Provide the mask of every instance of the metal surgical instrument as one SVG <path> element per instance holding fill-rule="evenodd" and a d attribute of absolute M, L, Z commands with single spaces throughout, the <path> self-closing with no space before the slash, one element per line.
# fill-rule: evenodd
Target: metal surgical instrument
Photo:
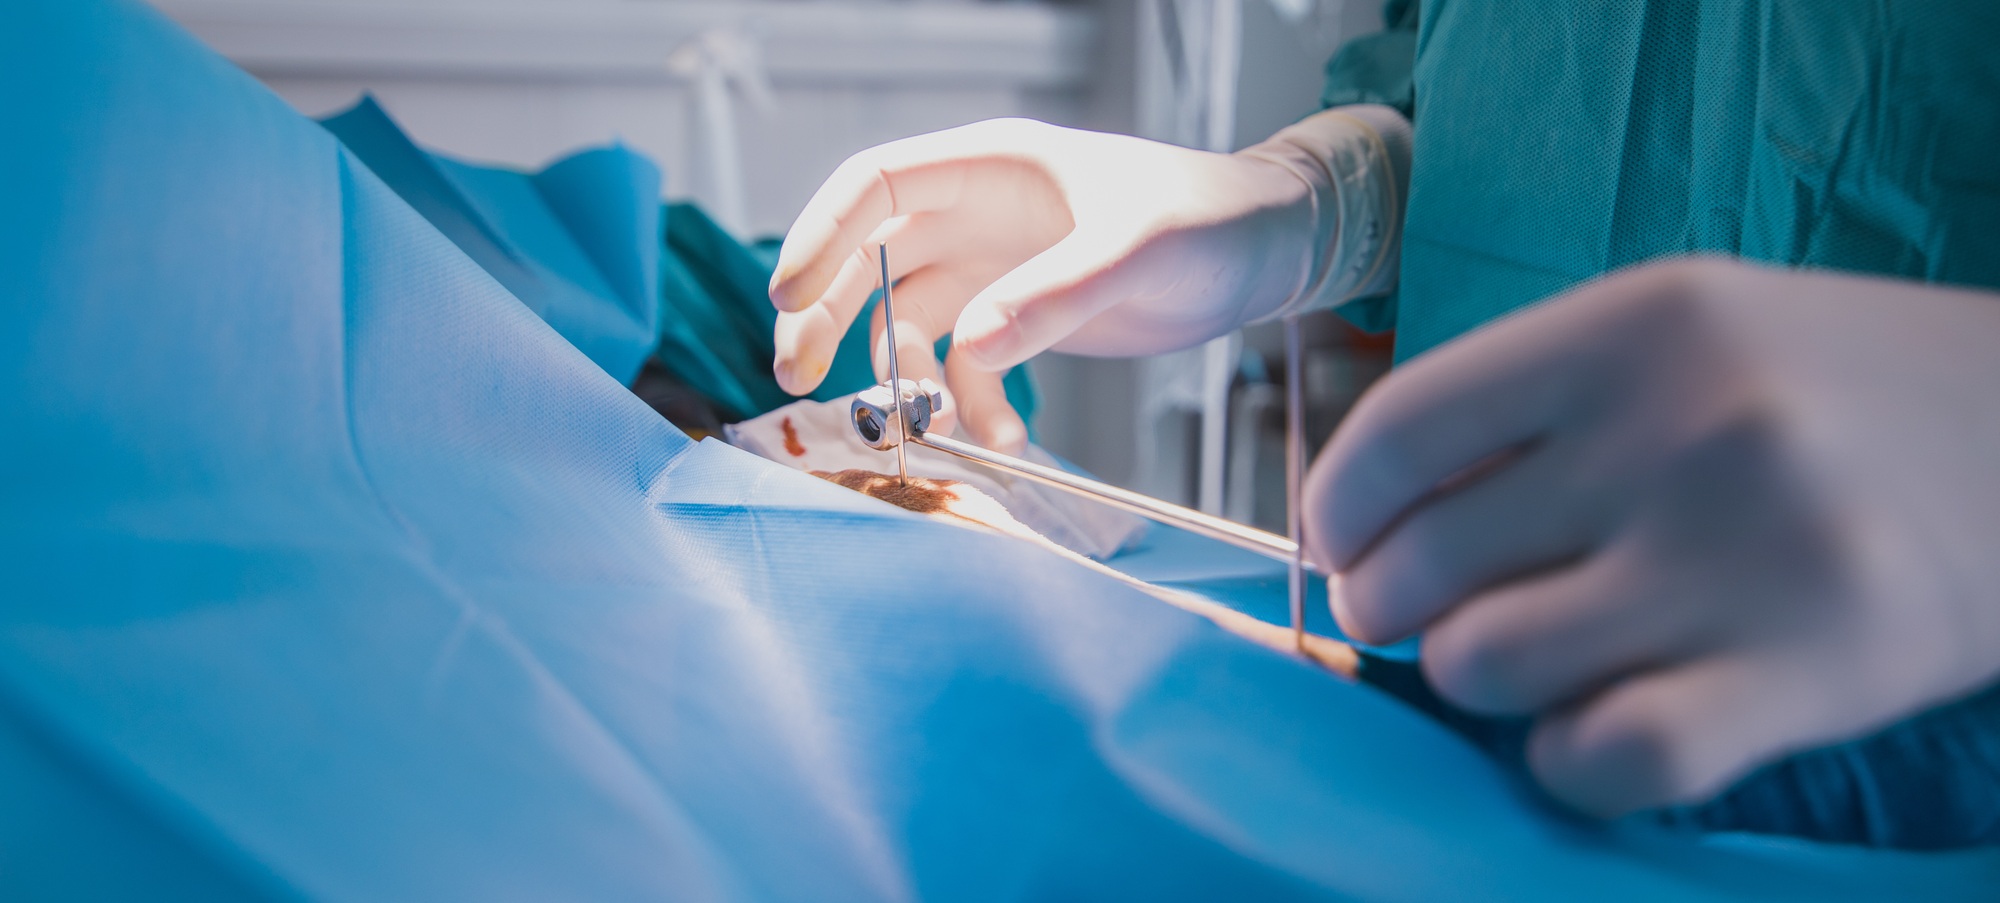
<path fill-rule="evenodd" d="M 877 246 L 881 269 L 883 313 L 890 381 L 857 394 L 850 409 L 857 435 L 872 448 L 897 451 L 899 476 L 907 486 L 907 462 L 903 446 L 907 441 L 1215 539 L 1288 564 L 1289 611 L 1295 649 L 1305 653 L 1305 572 L 1315 569 L 1305 560 L 1302 544 L 1301 484 L 1304 466 L 1302 341 L 1296 316 L 1284 319 L 1286 350 L 1286 466 L 1288 537 L 1279 535 L 1102 482 L 942 436 L 927 434 L 931 416 L 942 404 L 942 391 L 929 380 L 909 381 L 900 380 L 886 243 Z"/>
<path fill-rule="evenodd" d="M 1287 532 L 1293 550 L 1288 570 L 1289 611 L 1295 651 L 1305 654 L 1305 591 L 1304 574 L 1306 567 L 1302 542 L 1302 484 L 1305 462 L 1303 396 L 1303 351 L 1298 315 L 1285 316 L 1283 322 L 1286 350 L 1286 430 L 1285 435 Z"/>
<path fill-rule="evenodd" d="M 889 384 L 894 387 L 893 393 L 900 397 L 902 390 L 902 381 L 899 373 L 892 294 L 892 287 L 886 242 L 878 244 L 878 257 L 880 265 L 883 313 L 889 372 Z M 900 485 L 908 486 L 907 463 L 905 449 L 900 441 L 895 444 Z M 897 415 L 899 436 L 910 436 L 910 419 L 899 397 L 895 407 Z"/>

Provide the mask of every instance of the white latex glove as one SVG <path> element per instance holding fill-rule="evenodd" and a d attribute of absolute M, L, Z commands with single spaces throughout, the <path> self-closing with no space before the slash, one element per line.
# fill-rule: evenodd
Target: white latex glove
<path fill-rule="evenodd" d="M 1027 120 L 995 120 L 894 142 L 859 153 L 841 166 L 808 203 L 785 240 L 770 290 L 779 310 L 775 371 L 781 386 L 798 395 L 822 380 L 842 336 L 879 282 L 878 243 L 889 242 L 902 376 L 910 380 L 939 376 L 931 344 L 949 332 L 954 340 L 942 373 L 956 416 L 976 442 L 1018 453 L 1027 433 L 1001 391 L 1000 372 L 1048 348 L 1103 356 L 1143 354 L 1189 346 L 1264 316 L 1314 303 L 1333 303 L 1390 285 L 1402 180 L 1408 153 L 1408 122 L 1387 107 L 1357 107 L 1321 113 L 1237 154 L 1206 153 L 1126 136 L 1071 130 Z M 875 366 L 886 375 L 878 308 Z"/>
<path fill-rule="evenodd" d="M 1477 712 L 1537 715 L 1528 751 L 1533 772 L 1558 798 L 1601 816 L 1710 797 L 1757 765 L 1793 752 L 1859 736 L 1993 682 L 2000 666 L 2000 295 L 1902 282 L 1694 259 L 1617 273 L 1441 347 L 1394 372 L 1363 399 L 1314 467 L 1308 488 L 1308 535 L 1317 560 L 1339 567 L 1334 615 L 1355 638 L 1380 644 L 1423 630 L 1422 666 L 1443 696 Z M 1457 473 L 1503 449 L 1526 447 L 1510 463 Z"/>

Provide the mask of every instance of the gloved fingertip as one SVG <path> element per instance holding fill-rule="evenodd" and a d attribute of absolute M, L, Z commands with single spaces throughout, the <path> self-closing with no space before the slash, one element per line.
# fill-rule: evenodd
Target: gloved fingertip
<path fill-rule="evenodd" d="M 797 311 L 808 307 L 823 294 L 832 274 L 821 275 L 829 243 L 833 240 L 836 226 L 823 218 L 806 213 L 793 224 L 780 248 L 769 284 L 769 294 L 775 306 L 781 311 Z"/>
<path fill-rule="evenodd" d="M 1027 444 L 1025 424 L 1006 402 L 998 396 L 988 397 L 983 392 L 974 394 L 981 401 L 963 411 L 959 421 L 973 442 L 987 449 L 1009 455 L 1018 456 L 1024 452 Z M 1000 390 L 996 380 L 995 385 L 988 387 L 996 393 Z M 985 379 L 995 379 L 988 374 Z M 952 410 L 957 411 L 955 403 Z"/>
<path fill-rule="evenodd" d="M 787 292 L 788 285 L 796 279 L 799 269 L 796 250 L 792 241 L 788 240 L 780 248 L 768 284 L 768 290 L 774 301 L 791 297 Z"/>
<path fill-rule="evenodd" d="M 793 396 L 803 396 L 815 390 L 823 380 L 829 369 L 826 364 L 807 365 L 802 360 L 786 358 L 774 361 L 773 374 L 781 389 Z"/>
<path fill-rule="evenodd" d="M 1352 638 L 1356 636 L 1356 624 L 1343 587 L 1343 577 L 1338 573 L 1334 573 L 1326 578 L 1329 609 L 1342 633 L 1346 636 Z"/>
<path fill-rule="evenodd" d="M 1671 739 L 1658 732 L 1628 725 L 1621 729 L 1593 723 L 1587 703 L 1583 712 L 1544 715 L 1529 735 L 1526 756 L 1531 773 L 1550 795 L 1569 808 L 1597 818 L 1614 819 L 1642 809 L 1672 803 L 1677 796 Z"/>
<path fill-rule="evenodd" d="M 807 295 L 800 291 L 796 273 L 789 273 L 781 268 L 774 276 L 769 291 L 770 298 L 775 308 L 783 312 L 796 312 L 810 307 L 817 297 Z"/>
<path fill-rule="evenodd" d="M 984 430 L 983 443 L 991 450 L 1013 456 L 1020 456 L 1025 452 L 1028 441 L 1025 425 L 1019 417 L 1009 411 L 1003 414 L 995 414 L 987 418 Z"/>
<path fill-rule="evenodd" d="M 1369 645 L 1385 645 L 1402 640 L 1407 634 L 1384 629 L 1378 611 L 1373 619 L 1363 613 L 1369 606 L 1357 604 L 1352 587 L 1344 575 L 1336 573 L 1327 578 L 1329 607 L 1342 634 L 1352 640 Z"/>
<path fill-rule="evenodd" d="M 1014 360 L 1019 344 L 1018 329 L 1013 320 L 989 306 L 969 306 L 961 314 L 954 328 L 952 354 L 965 354 L 966 362 L 981 370 L 999 371 L 1020 361 Z"/>
<path fill-rule="evenodd" d="M 780 311 L 789 312 L 803 311 L 826 300 L 826 296 L 832 286 L 839 267 L 828 270 L 829 264 L 811 259 L 794 261 L 781 258 L 774 269 L 769 292 L 773 303 Z"/>

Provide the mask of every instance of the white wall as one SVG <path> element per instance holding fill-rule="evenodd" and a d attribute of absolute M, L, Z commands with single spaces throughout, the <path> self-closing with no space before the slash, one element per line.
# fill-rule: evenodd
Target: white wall
<path fill-rule="evenodd" d="M 1302 117 L 1318 110 L 1325 62 L 1350 38 L 1381 29 L 1381 0 L 1317 0 L 1303 19 L 1295 22 L 1281 17 L 1273 3 L 1262 0 L 1246 0 L 1243 10 L 1243 52 L 1237 110 L 1236 139 L 1238 148 L 1253 144 Z"/>
<path fill-rule="evenodd" d="M 767 112 L 735 103 L 747 204 L 745 234 L 781 234 L 824 175 L 854 151 L 888 140 L 998 116 L 1033 115 L 1069 123 L 1085 117 L 1099 33 L 1094 11 L 1033 3 L 899 2 L 876 0 L 154 0 L 154 4 L 257 76 L 308 116 L 344 109 L 367 90 L 421 143 L 454 155 L 531 168 L 579 148 L 620 139 L 653 157 L 666 171 L 668 195 L 718 201 L 691 82 L 669 70 L 669 55 L 709 29 L 733 29 L 760 45 L 777 107 Z"/>

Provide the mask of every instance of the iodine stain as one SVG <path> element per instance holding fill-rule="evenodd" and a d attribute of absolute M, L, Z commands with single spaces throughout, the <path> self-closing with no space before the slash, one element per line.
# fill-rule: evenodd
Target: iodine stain
<path fill-rule="evenodd" d="M 919 514 L 931 514 L 945 511 L 949 504 L 960 499 L 952 489 L 958 482 L 910 477 L 907 485 L 902 484 L 897 477 L 862 469 L 848 469 L 838 472 L 812 471 L 813 475 L 858 492 L 874 497 Z"/>
<path fill-rule="evenodd" d="M 787 416 L 781 419 L 781 430 L 786 452 L 795 457 L 803 457 L 808 451 L 800 441 L 795 427 L 790 417 Z"/>

